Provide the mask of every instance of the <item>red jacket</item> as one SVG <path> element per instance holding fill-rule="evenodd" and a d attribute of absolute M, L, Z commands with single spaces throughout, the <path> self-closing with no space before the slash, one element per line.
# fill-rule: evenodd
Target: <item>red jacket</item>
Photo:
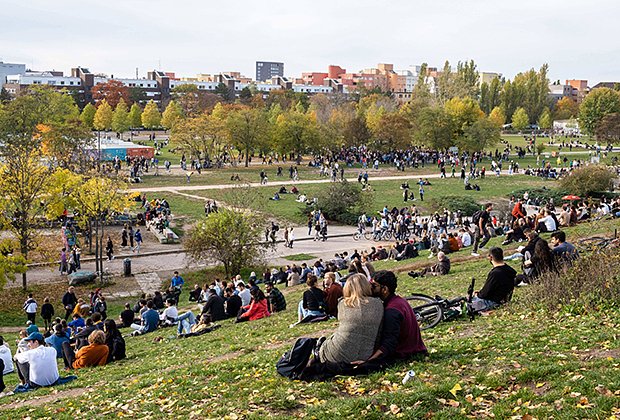
<path fill-rule="evenodd" d="M 512 212 L 510 213 L 516 218 L 522 218 L 526 216 L 522 204 L 519 202 L 517 202 L 513 208 Z"/>
<path fill-rule="evenodd" d="M 250 304 L 243 308 L 248 310 L 239 317 L 243 318 L 247 318 L 251 321 L 260 319 L 269 316 L 270 314 L 268 310 L 267 301 L 265 298 L 260 301 L 256 303 L 253 299 Z"/>

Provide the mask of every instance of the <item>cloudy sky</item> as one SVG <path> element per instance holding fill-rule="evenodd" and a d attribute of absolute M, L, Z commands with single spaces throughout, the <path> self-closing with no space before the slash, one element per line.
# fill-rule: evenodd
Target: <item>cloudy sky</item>
<path fill-rule="evenodd" d="M 511 78 L 518 72 L 549 62 L 551 80 L 575 78 L 588 80 L 591 86 L 600 81 L 620 81 L 620 2 L 616 0 L 456 0 L 430 1 L 408 0 L 315 0 L 311 1 L 257 0 L 218 1 L 210 0 L 109 0 L 100 2 L 69 0 L 0 0 L 2 19 L 0 26 L 0 59 L 6 62 L 26 63 L 28 67 L 39 70 L 57 69 L 67 72 L 74 66 L 88 67 L 91 71 L 112 74 L 119 77 L 133 77 L 137 66 L 140 76 L 157 67 L 183 76 L 236 70 L 254 78 L 255 60 L 284 61 L 286 76 L 298 76 L 303 71 L 325 71 L 328 64 L 337 64 L 351 71 L 375 66 L 379 62 L 394 63 L 397 69 L 425 62 L 440 68 L 447 58 L 453 64 L 460 60 L 474 59 L 480 70 L 500 72 Z"/>

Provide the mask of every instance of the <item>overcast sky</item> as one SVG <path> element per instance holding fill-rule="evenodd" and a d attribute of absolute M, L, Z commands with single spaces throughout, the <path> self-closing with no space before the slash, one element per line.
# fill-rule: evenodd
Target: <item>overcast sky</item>
<path fill-rule="evenodd" d="M 456 0 L 430 1 L 408 0 L 315 0 L 311 1 L 257 0 L 218 1 L 208 0 L 111 0 L 95 2 L 86 0 L 0 0 L 2 19 L 0 26 L 0 59 L 6 62 L 24 63 L 36 70 L 54 69 L 69 72 L 71 67 L 84 66 L 92 71 L 133 78 L 137 66 L 141 77 L 156 67 L 183 76 L 236 70 L 254 78 L 255 60 L 284 61 L 286 76 L 299 76 L 302 71 L 326 71 L 328 64 L 337 64 L 352 72 L 371 67 L 380 62 L 394 63 L 396 69 L 426 62 L 431 66 L 441 67 L 446 59 L 455 65 L 458 60 L 474 59 L 480 71 L 500 72 L 511 79 L 518 72 L 549 62 L 551 80 L 588 79 L 590 87 L 599 81 L 620 81 L 620 0 Z"/>

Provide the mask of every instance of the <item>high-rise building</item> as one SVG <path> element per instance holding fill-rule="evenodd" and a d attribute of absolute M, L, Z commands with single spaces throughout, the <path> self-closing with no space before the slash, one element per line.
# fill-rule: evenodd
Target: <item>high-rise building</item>
<path fill-rule="evenodd" d="M 272 62 L 256 61 L 256 82 L 264 82 L 271 79 L 273 77 L 277 76 L 284 77 L 284 63 L 276 62 Z"/>

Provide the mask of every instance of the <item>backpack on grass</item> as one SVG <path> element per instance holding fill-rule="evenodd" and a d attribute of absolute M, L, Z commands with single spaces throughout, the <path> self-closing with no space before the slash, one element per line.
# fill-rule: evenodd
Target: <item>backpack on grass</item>
<path fill-rule="evenodd" d="M 298 338 L 295 342 L 292 348 L 284 354 L 276 364 L 277 372 L 281 375 L 290 379 L 299 379 L 311 356 L 317 342 L 317 338 Z"/>

